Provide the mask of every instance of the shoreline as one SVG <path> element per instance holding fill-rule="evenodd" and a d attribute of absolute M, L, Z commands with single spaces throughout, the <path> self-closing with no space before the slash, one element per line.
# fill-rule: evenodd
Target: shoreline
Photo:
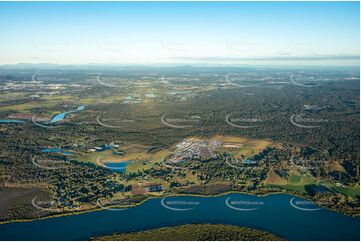
<path fill-rule="evenodd" d="M 265 194 L 255 194 L 246 192 L 234 191 L 228 191 L 221 193 L 212 195 L 196 194 L 172 194 L 154 195 L 147 197 L 143 200 L 137 203 L 128 205 L 120 206 L 114 205 L 106 207 L 106 206 L 103 207 L 77 211 L 61 213 L 51 215 L 37 218 L 23 219 L 19 219 L 4 221 L 0 221 L 0 225 L 14 223 L 30 222 L 39 220 L 43 220 L 61 217 L 67 216 L 78 215 L 86 213 L 94 212 L 98 211 L 107 210 L 113 208 L 130 208 L 134 207 L 139 206 L 148 201 L 148 200 L 166 197 L 182 197 L 180 196 L 189 197 L 200 197 L 204 198 L 213 197 L 219 197 L 224 196 L 230 194 L 240 194 L 253 196 L 260 197 L 266 197 L 272 195 L 282 194 L 287 195 L 294 196 L 310 201 L 314 202 L 304 196 L 298 194 L 296 195 L 291 193 L 285 192 L 272 192 Z M 340 213 L 340 214 L 354 218 L 360 217 L 360 214 L 354 216 L 337 210 L 335 209 L 329 208 L 316 204 L 320 207 L 334 212 Z"/>

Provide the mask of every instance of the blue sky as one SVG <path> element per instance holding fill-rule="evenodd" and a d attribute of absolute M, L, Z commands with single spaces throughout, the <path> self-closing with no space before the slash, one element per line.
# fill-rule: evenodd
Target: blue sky
<path fill-rule="evenodd" d="M 88 63 L 137 63 L 141 64 L 162 63 L 260 64 L 300 64 L 345 65 L 358 63 L 360 35 L 359 2 L 131 2 L 0 2 L 0 64 L 33 63 L 83 64 Z"/>

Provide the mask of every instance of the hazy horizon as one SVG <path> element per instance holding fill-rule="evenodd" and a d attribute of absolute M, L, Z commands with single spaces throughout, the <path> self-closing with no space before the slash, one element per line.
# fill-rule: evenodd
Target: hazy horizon
<path fill-rule="evenodd" d="M 166 65 L 192 65 L 196 64 L 225 66 L 229 65 L 260 66 L 354 66 L 359 65 L 359 2 L 130 2 L 0 2 L 0 32 L 2 37 L 0 48 L 1 54 L 0 65 L 28 63 L 33 64 L 58 64 L 62 65 L 97 64 Z"/>

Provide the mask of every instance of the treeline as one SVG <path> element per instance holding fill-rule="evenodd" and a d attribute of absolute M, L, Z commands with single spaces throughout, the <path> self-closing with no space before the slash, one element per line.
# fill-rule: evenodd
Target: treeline
<path fill-rule="evenodd" d="M 94 240 L 101 240 L 105 241 L 109 240 L 116 241 L 266 241 L 283 240 L 282 238 L 267 232 L 257 230 L 248 228 L 230 225 L 216 224 L 189 224 L 187 225 L 175 226 L 137 232 L 118 234 L 107 236 L 92 238 Z"/>

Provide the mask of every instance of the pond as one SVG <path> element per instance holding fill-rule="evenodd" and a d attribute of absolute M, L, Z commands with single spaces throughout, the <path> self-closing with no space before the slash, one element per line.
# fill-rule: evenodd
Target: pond
<path fill-rule="evenodd" d="M 82 106 L 77 107 L 77 109 L 72 111 L 65 112 L 54 115 L 53 118 L 47 123 L 54 123 L 58 122 L 62 120 L 69 114 L 77 111 L 81 111 L 85 109 L 85 106 L 82 105 Z"/>

